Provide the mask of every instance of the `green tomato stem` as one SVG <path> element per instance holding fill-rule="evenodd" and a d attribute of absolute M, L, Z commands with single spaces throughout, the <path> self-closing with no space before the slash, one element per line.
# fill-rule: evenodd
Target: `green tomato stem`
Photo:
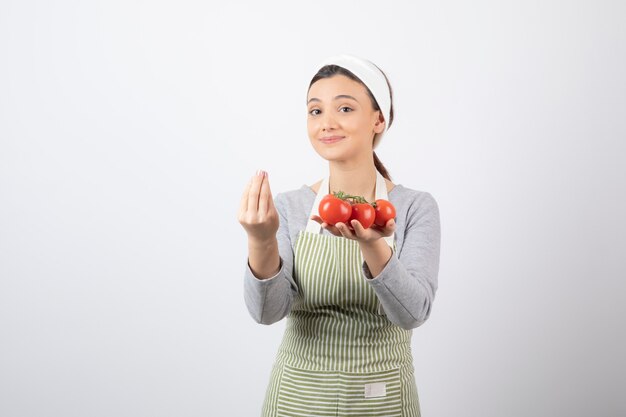
<path fill-rule="evenodd" d="M 342 191 L 341 191 L 332 192 L 334 196 L 343 200 L 352 200 L 352 204 L 361 203 L 370 204 L 375 207 L 376 207 L 375 202 L 371 203 L 368 202 L 363 196 L 359 196 L 347 194 Z"/>

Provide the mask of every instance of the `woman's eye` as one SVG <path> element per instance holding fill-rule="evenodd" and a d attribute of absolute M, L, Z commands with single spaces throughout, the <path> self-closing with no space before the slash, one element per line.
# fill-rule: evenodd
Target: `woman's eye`
<path fill-rule="evenodd" d="M 314 110 L 310 110 L 309 113 L 310 114 L 315 115 L 318 113 L 313 113 L 320 110 L 318 109 L 312 109 Z"/>
<path fill-rule="evenodd" d="M 349 111 L 353 111 L 352 110 L 350 107 L 344 106 L 340 108 L 340 110 L 344 109 L 348 109 Z"/>

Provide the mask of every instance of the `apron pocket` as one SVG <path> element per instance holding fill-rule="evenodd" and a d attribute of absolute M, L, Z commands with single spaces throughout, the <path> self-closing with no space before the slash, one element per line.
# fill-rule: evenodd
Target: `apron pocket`
<path fill-rule="evenodd" d="M 390 417 L 400 417 L 402 413 L 401 378 L 399 367 L 386 370 L 366 373 L 356 372 L 338 372 L 341 387 L 338 393 L 338 415 Z"/>
<path fill-rule="evenodd" d="M 343 416 L 400 417 L 402 412 L 401 381 L 399 368 L 373 372 L 353 372 L 301 369 L 285 363 L 279 388 L 277 403 L 277 416 L 281 417 L 294 416 L 304 417 L 313 416 Z"/>

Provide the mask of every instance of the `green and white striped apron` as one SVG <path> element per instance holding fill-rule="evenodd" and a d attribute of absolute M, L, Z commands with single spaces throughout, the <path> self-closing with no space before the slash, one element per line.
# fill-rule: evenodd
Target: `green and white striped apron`
<path fill-rule="evenodd" d="M 299 232 L 294 247 L 294 264 L 293 277 L 299 288 L 299 292 L 286 319 L 286 328 L 272 371 L 263 406 L 263 417 L 310 416 L 375 416 L 420 417 L 420 410 L 410 346 L 412 332 L 393 324 L 385 315 L 374 291 L 362 275 L 363 256 L 357 241 L 337 236 L 320 233 L 322 226 L 310 219 L 307 228 Z M 320 198 L 329 193 L 328 176 L 320 187 L 310 215 L 317 214 Z M 376 198 L 388 199 L 384 177 L 377 171 Z M 396 251 L 394 235 L 384 239 Z"/>

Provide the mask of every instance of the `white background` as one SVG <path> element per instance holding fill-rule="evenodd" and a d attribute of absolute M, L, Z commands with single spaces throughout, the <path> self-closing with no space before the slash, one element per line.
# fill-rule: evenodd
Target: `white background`
<path fill-rule="evenodd" d="M 439 204 L 442 230 L 439 288 L 430 320 L 413 332 L 413 349 L 422 414 L 426 417 L 625 416 L 625 320 L 626 188 L 626 58 L 625 4 L 620 1 L 464 1 L 410 2 L 352 1 L 214 3 L 206 1 L 1 1 L 0 16 L 0 414 L 4 417 L 258 416 L 284 322 L 259 326 L 248 314 L 243 299 L 243 273 L 247 254 L 246 235 L 236 218 L 240 196 L 249 177 L 260 167 L 268 171 L 273 194 L 319 181 L 329 168 L 311 147 L 306 132 L 306 89 L 319 61 L 337 53 L 351 53 L 372 60 L 387 73 L 394 91 L 396 119 L 377 151 L 396 184 L 432 193 Z"/>

